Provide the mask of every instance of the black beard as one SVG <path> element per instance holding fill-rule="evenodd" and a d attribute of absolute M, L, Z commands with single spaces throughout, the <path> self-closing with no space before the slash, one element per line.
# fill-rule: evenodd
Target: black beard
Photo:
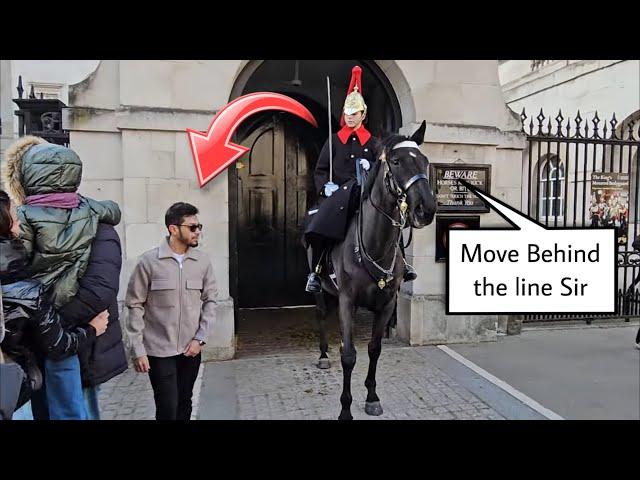
<path fill-rule="evenodd" d="M 199 242 L 195 241 L 195 245 L 192 245 L 189 240 L 188 237 L 184 237 L 181 231 L 179 233 L 178 240 L 187 247 L 194 247 L 198 245 L 198 243 Z"/>

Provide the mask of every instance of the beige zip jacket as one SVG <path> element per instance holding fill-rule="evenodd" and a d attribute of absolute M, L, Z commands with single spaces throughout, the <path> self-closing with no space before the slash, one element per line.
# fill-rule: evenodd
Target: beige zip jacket
<path fill-rule="evenodd" d="M 212 263 L 206 253 L 192 248 L 188 248 L 181 267 L 170 247 L 167 237 L 159 246 L 143 254 L 130 277 L 125 302 L 129 314 L 126 329 L 130 340 L 134 359 L 146 355 L 160 357 L 168 357 L 182 354 L 192 340 L 205 341 L 210 332 L 215 319 L 215 310 L 217 291 Z"/>

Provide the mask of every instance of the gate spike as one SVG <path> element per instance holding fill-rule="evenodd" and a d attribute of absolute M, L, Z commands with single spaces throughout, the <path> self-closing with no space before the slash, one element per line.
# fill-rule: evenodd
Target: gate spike
<path fill-rule="evenodd" d="M 19 77 L 17 89 L 19 97 L 19 99 L 22 99 L 23 97 L 23 93 L 24 91 L 22 81 L 22 77 L 20 74 Z"/>
<path fill-rule="evenodd" d="M 598 124 L 600 121 L 597 110 L 593 119 L 592 118 L 593 128 L 593 138 L 598 139 L 596 138 L 600 138 L 598 131 Z"/>
<path fill-rule="evenodd" d="M 522 127 L 522 132 L 526 134 L 525 129 L 526 119 L 528 118 L 525 112 L 525 109 L 524 106 L 520 115 Z"/>
<path fill-rule="evenodd" d="M 562 132 L 562 122 L 564 119 L 563 115 L 562 117 L 561 109 L 560 108 L 558 115 L 555 119 L 557 122 L 557 131 L 556 136 L 561 137 L 563 137 L 564 136 Z"/>
<path fill-rule="evenodd" d="M 576 132 L 575 137 L 578 138 L 582 138 L 581 127 L 582 118 L 580 114 L 580 110 L 578 110 L 577 115 L 575 120 L 576 126 Z"/>
<path fill-rule="evenodd" d="M 536 117 L 538 121 L 538 131 L 537 135 L 542 135 L 543 122 L 545 118 L 544 113 L 543 115 L 543 110 L 541 107 L 539 115 Z"/>
<path fill-rule="evenodd" d="M 616 118 L 615 112 L 614 111 L 611 121 L 609 122 L 611 126 L 611 139 L 618 139 L 616 128 L 618 122 Z"/>

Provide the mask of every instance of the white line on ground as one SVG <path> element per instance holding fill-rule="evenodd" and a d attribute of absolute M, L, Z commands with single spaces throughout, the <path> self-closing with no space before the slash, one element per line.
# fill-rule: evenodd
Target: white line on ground
<path fill-rule="evenodd" d="M 496 377 L 456 352 L 445 345 L 437 345 L 437 347 L 450 356 L 509 394 L 522 402 L 547 418 L 553 420 L 564 420 L 564 418 L 549 409 L 544 407 L 534 400 L 505 382 Z"/>

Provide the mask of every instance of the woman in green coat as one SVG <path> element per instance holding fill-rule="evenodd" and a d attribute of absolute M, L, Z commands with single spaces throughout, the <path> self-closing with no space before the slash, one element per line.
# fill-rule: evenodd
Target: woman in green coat
<path fill-rule="evenodd" d="M 28 257 L 28 264 L 24 271 L 27 277 L 41 282 L 46 294 L 57 310 L 61 308 L 76 294 L 79 280 L 86 270 L 99 223 L 118 225 L 122 213 L 114 201 L 97 201 L 83 196 L 77 193 L 82 177 L 82 162 L 74 151 L 63 146 L 48 143 L 40 137 L 27 136 L 21 138 L 6 150 L 2 178 L 8 194 L 17 206 L 17 213 L 20 224 L 20 236 Z M 34 414 L 35 418 L 64 419 L 87 419 L 82 390 L 79 359 L 76 354 L 65 359 L 57 361 L 44 359 L 46 402 L 34 402 Z"/>
<path fill-rule="evenodd" d="M 16 205 L 21 227 L 20 237 L 26 249 L 30 260 L 26 273 L 32 278 L 41 281 L 48 291 L 56 308 L 64 306 L 76 292 L 79 279 L 85 271 L 89 258 L 91 245 L 100 222 L 116 226 L 120 221 L 121 211 L 114 201 L 98 201 L 79 195 L 77 191 L 82 177 L 82 161 L 72 149 L 49 143 L 40 137 L 24 136 L 6 150 L 3 174 L 7 192 Z"/>

